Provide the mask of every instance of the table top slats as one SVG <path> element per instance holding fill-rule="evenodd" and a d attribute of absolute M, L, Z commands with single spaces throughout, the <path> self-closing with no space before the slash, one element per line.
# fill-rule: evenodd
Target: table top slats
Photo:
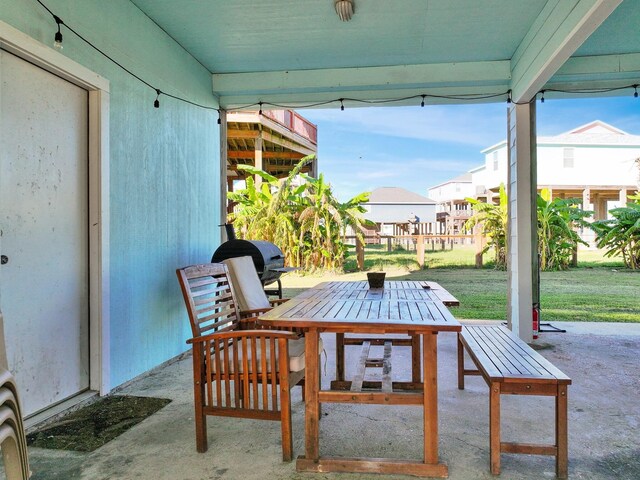
<path fill-rule="evenodd" d="M 392 281 L 386 283 L 384 289 L 369 289 L 367 282 L 325 282 L 274 308 L 260 317 L 260 322 L 265 326 L 302 328 L 309 327 L 348 329 L 355 324 L 358 329 L 366 328 L 370 331 L 378 329 L 382 332 L 396 332 L 459 331 L 461 326 L 445 306 L 431 290 L 426 290 L 416 281 Z M 401 287 L 407 287 L 404 291 Z"/>

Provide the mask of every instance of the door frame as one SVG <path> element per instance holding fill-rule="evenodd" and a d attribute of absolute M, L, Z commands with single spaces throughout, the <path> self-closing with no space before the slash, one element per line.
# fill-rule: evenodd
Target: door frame
<path fill-rule="evenodd" d="M 109 81 L 51 48 L 0 20 L 0 48 L 59 77 L 64 79 L 88 92 L 88 146 L 89 252 L 89 388 L 105 396 L 110 390 L 110 291 L 109 268 L 109 227 L 110 223 L 109 192 Z"/>

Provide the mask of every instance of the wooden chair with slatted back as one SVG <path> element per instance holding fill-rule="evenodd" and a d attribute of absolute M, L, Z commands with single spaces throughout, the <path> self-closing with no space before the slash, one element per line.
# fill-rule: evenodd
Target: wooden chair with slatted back
<path fill-rule="evenodd" d="M 292 442 L 290 389 L 304 379 L 304 339 L 300 339 L 293 333 L 279 330 L 245 329 L 245 323 L 241 318 L 226 265 L 212 263 L 185 267 L 176 271 L 190 319 L 193 336 L 189 341 L 193 349 L 193 364 L 196 440 L 197 452 L 205 452 L 208 447 L 206 427 L 206 415 L 227 416 L 281 421 L 283 461 L 292 461 Z"/>
<path fill-rule="evenodd" d="M 226 259 L 221 262 L 227 265 L 230 278 L 234 287 L 234 293 L 238 302 L 241 317 L 246 324 L 255 327 L 255 323 L 261 315 L 269 311 L 274 307 L 289 300 L 290 299 L 269 299 L 265 292 L 257 273 L 251 256 L 243 256 Z M 304 333 L 302 329 L 287 329 L 285 330 L 293 331 L 301 338 Z M 303 390 L 303 400 L 304 398 L 304 388 Z"/>

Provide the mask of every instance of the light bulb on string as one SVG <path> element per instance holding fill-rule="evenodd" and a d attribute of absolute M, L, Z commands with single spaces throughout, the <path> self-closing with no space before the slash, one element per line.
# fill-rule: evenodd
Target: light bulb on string
<path fill-rule="evenodd" d="M 61 25 L 65 23 L 59 18 L 60 17 L 54 15 L 54 20 L 56 21 L 57 27 L 57 31 L 54 36 L 54 42 L 53 46 L 58 50 L 63 50 L 63 37 L 61 31 Z"/>
<path fill-rule="evenodd" d="M 511 94 L 511 90 L 509 90 L 507 94 L 507 104 L 511 104 L 512 102 Z"/>
<path fill-rule="evenodd" d="M 154 108 L 159 108 L 160 106 L 159 97 L 161 94 L 162 93 L 161 90 L 157 89 L 156 90 L 157 95 L 154 103 Z"/>
<path fill-rule="evenodd" d="M 425 101 L 426 95 L 421 95 L 422 98 L 421 103 L 421 107 L 424 107 L 425 105 Z"/>
<path fill-rule="evenodd" d="M 262 108 L 263 103 L 261 102 L 259 102 L 259 114 L 261 117 L 263 113 Z"/>
<path fill-rule="evenodd" d="M 340 106 L 341 111 L 344 111 L 345 107 L 344 106 L 344 99 L 340 99 L 341 108 Z"/>
<path fill-rule="evenodd" d="M 638 98 L 638 92 L 637 90 L 639 85 L 635 84 L 634 86 L 633 84 L 634 91 L 634 95 L 632 95 L 636 98 Z"/>
<path fill-rule="evenodd" d="M 541 100 L 540 98 L 541 103 L 544 103 L 545 102 L 544 93 L 545 95 L 545 90 L 542 90 L 541 93 Z"/>
<path fill-rule="evenodd" d="M 222 121 L 221 123 L 221 114 L 219 109 L 218 111 L 218 115 L 217 124 L 220 125 L 221 125 Z"/>

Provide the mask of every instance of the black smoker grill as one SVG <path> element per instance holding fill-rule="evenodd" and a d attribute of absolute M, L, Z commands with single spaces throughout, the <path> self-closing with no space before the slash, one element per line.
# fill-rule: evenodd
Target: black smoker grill
<path fill-rule="evenodd" d="M 228 240 L 220 245 L 213 255 L 211 261 L 213 263 L 218 263 L 226 259 L 245 256 L 251 256 L 257 273 L 263 286 L 277 282 L 277 289 L 265 289 L 266 295 L 277 295 L 282 299 L 282 288 L 280 277 L 285 272 L 296 270 L 294 267 L 284 267 L 284 254 L 276 245 L 268 241 L 254 240 L 244 240 L 236 239 L 233 225 L 229 224 L 225 224 Z"/>

